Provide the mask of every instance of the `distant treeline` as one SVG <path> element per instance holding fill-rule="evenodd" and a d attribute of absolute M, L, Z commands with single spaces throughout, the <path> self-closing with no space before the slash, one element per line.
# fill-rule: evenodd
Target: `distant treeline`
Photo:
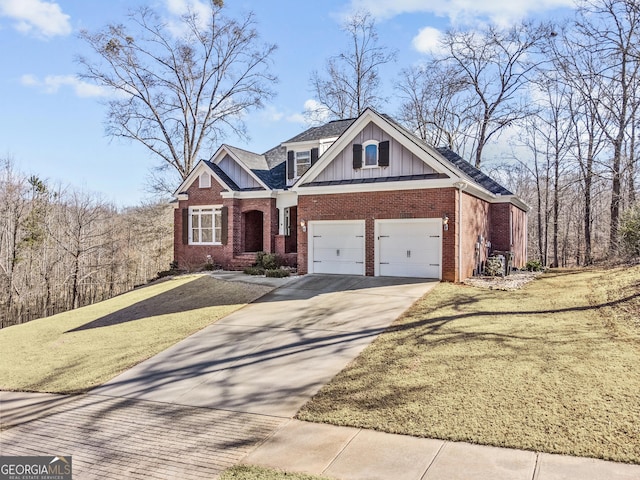
<path fill-rule="evenodd" d="M 11 161 L 0 159 L 0 328 L 51 315 L 115 296 L 151 279 L 160 271 L 168 268 L 172 258 L 172 207 L 166 203 L 149 204 L 123 209 L 118 209 L 98 196 L 73 189 L 50 185 L 36 176 L 28 176 L 15 170 Z"/>

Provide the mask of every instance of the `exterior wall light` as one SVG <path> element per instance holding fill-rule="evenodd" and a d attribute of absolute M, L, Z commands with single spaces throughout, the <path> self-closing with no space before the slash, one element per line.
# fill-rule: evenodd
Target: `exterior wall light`
<path fill-rule="evenodd" d="M 300 220 L 300 225 L 302 229 L 303 232 L 306 232 L 307 230 L 306 225 L 306 221 L 303 219 Z"/>
<path fill-rule="evenodd" d="M 448 226 L 449 218 L 447 214 L 445 213 L 442 218 L 443 224 L 443 228 L 446 232 L 448 230 Z"/>

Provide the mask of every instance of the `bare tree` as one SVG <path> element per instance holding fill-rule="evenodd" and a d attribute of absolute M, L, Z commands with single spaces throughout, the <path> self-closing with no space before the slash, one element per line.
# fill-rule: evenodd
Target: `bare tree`
<path fill-rule="evenodd" d="M 599 79 L 599 95 L 592 100 L 596 102 L 596 118 L 611 145 L 612 157 L 610 165 L 611 187 L 609 246 L 610 253 L 616 254 L 618 246 L 618 233 L 622 195 L 622 185 L 625 143 L 629 142 L 633 121 L 640 107 L 640 6 L 636 0 L 583 0 L 574 26 L 577 38 L 574 42 L 580 42 L 585 50 L 593 53 L 598 58 L 600 69 L 591 73 Z"/>
<path fill-rule="evenodd" d="M 402 70 L 396 88 L 402 101 L 399 116 L 399 120 L 426 142 L 436 146 L 444 145 L 464 155 L 467 135 L 473 128 L 474 120 L 468 113 L 476 108 L 477 100 L 467 91 L 465 79 L 459 70 L 450 64 L 437 61 L 430 61 L 423 65 Z"/>
<path fill-rule="evenodd" d="M 335 56 L 331 57 L 327 60 L 325 70 L 322 74 L 316 71 L 311 74 L 311 84 L 313 92 L 320 105 L 319 109 L 322 113 L 327 112 L 330 117 L 337 119 L 346 119 L 358 116 L 368 107 L 378 108 L 384 99 L 379 96 L 380 80 L 378 70 L 380 66 L 395 60 L 396 52 L 378 45 L 378 37 L 373 17 L 367 12 L 358 12 L 351 16 L 343 25 L 343 29 L 349 38 L 349 48 Z M 310 110 L 304 113 L 312 120 L 317 117 L 319 110 Z"/>
<path fill-rule="evenodd" d="M 477 168 L 481 167 L 483 151 L 488 142 L 505 128 L 524 118 L 532 113 L 531 105 L 524 92 L 532 72 L 543 60 L 535 54 L 551 31 L 549 26 L 524 22 L 505 30 L 492 25 L 478 31 L 449 31 L 443 36 L 442 45 L 448 53 L 439 60 L 450 65 L 462 74 L 468 91 L 473 92 L 477 107 L 471 112 L 475 117 L 477 128 L 474 137 L 474 161 Z"/>
<path fill-rule="evenodd" d="M 130 13 L 126 24 L 111 24 L 96 33 L 82 31 L 80 36 L 99 58 L 80 56 L 79 62 L 83 69 L 81 77 L 113 91 L 114 95 L 107 103 L 107 134 L 140 142 L 161 160 L 161 168 L 177 173 L 182 180 L 188 176 L 200 156 L 209 157 L 214 148 L 229 131 L 246 136 L 246 129 L 241 117 L 249 110 L 262 107 L 264 101 L 273 95 L 271 88 L 276 79 L 269 71 L 271 57 L 276 47 L 269 44 L 261 45 L 252 14 L 240 21 L 225 17 L 222 12 L 222 0 L 209 0 L 208 16 L 190 9 L 177 23 L 163 20 L 158 12 L 150 7 L 142 7 Z"/>

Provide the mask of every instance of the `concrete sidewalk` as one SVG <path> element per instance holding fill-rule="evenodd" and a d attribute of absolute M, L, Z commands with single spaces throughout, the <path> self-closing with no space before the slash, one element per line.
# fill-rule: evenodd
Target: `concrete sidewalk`
<path fill-rule="evenodd" d="M 309 473 L 344 480 L 558 480 L 640 480 L 640 466 L 592 459 L 470 444 L 462 442 L 453 442 L 384 433 L 375 431 L 290 420 L 266 441 L 241 461 L 245 464 L 264 466 L 286 471 Z"/>

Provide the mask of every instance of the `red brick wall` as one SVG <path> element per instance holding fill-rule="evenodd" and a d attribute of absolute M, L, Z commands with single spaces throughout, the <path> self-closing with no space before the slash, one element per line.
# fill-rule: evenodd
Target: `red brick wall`
<path fill-rule="evenodd" d="M 527 259 L 526 244 L 527 246 L 527 213 L 515 206 L 509 203 L 491 204 L 491 234 L 492 250 L 507 251 L 512 251 L 514 254 L 513 266 L 519 268 L 523 267 L 526 263 Z"/>
<path fill-rule="evenodd" d="M 212 178 L 210 188 L 199 188 L 197 178 L 187 190 L 188 200 L 180 200 L 174 214 L 174 259 L 180 268 L 196 269 L 207 262 L 207 255 L 211 255 L 213 263 L 228 268 L 233 268 L 233 257 L 244 252 L 244 234 L 242 226 L 242 213 L 253 210 L 260 210 L 263 214 L 263 247 L 266 252 L 275 252 L 275 235 L 277 235 L 277 212 L 275 199 L 270 198 L 248 199 L 222 199 L 220 193 L 226 190 Z M 183 239 L 182 210 L 197 205 L 222 205 L 228 207 L 228 240 L 227 245 L 183 245 Z"/>
<path fill-rule="evenodd" d="M 211 187 L 207 188 L 199 188 L 198 178 L 197 177 L 187 190 L 188 200 L 180 200 L 174 212 L 174 259 L 178 264 L 179 267 L 191 270 L 199 267 L 207 262 L 207 255 L 210 255 L 214 264 L 226 265 L 229 254 L 227 246 L 218 245 L 184 245 L 183 238 L 182 211 L 190 206 L 203 205 L 219 205 L 224 203 L 220 193 L 225 190 L 222 186 L 217 183 L 214 178 L 211 178 Z"/>
<path fill-rule="evenodd" d="M 490 203 L 472 196 L 463 192 L 462 195 L 462 222 L 463 226 L 462 251 L 462 279 L 472 276 L 475 268 L 487 259 L 487 248 L 485 248 L 485 242 L 490 240 Z M 482 236 L 482 241 L 478 249 L 476 244 L 479 243 L 479 236 Z"/>
<path fill-rule="evenodd" d="M 365 245 L 366 251 L 365 270 L 367 275 L 374 275 L 374 219 L 413 218 L 441 218 L 446 213 L 449 218 L 449 231 L 443 231 L 443 251 L 442 268 L 443 280 L 456 281 L 457 257 L 455 253 L 456 219 L 456 189 L 446 188 L 444 189 L 413 190 L 382 192 L 372 192 L 303 196 L 298 196 L 298 219 L 307 221 L 320 220 L 340 220 L 365 219 Z M 307 234 L 298 224 L 298 273 L 307 273 Z"/>

